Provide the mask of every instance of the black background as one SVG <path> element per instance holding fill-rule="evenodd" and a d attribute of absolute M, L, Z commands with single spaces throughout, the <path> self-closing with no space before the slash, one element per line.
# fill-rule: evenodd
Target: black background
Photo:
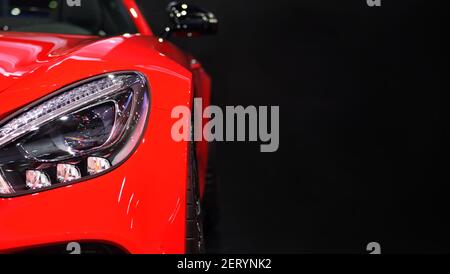
<path fill-rule="evenodd" d="M 221 193 L 220 202 L 222 219 L 219 228 L 220 246 L 215 240 L 210 252 L 329 253 L 341 252 L 364 253 L 367 243 L 374 241 L 381 243 L 383 253 L 421 253 L 450 251 L 449 193 L 445 187 L 449 182 L 449 135 L 447 101 L 444 96 L 448 89 L 448 47 L 444 45 L 448 30 L 445 26 L 448 10 L 440 1 L 410 0 L 382 1 L 382 7 L 369 8 L 364 0 L 335 1 L 329 0 L 269 1 L 247 0 L 237 1 L 217 0 L 189 1 L 214 12 L 220 20 L 219 36 L 174 41 L 182 48 L 196 55 L 213 77 L 214 105 L 279 105 L 281 112 L 280 150 L 275 153 L 260 153 L 258 143 L 219 143 L 217 150 Z M 145 12 L 156 33 L 162 30 L 166 17 L 164 10 L 168 1 L 144 0 Z"/>

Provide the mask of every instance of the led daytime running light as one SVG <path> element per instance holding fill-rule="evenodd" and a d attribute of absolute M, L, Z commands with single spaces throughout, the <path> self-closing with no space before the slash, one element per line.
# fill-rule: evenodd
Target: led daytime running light
<path fill-rule="evenodd" d="M 72 111 L 86 104 L 95 100 L 109 95 L 121 89 L 124 85 L 127 76 L 119 75 L 121 76 L 107 77 L 89 83 L 76 88 L 68 92 L 62 94 L 42 104 L 35 107 L 4 125 L 0 130 L 0 147 L 33 130 L 38 128 L 45 123 L 59 116 Z"/>

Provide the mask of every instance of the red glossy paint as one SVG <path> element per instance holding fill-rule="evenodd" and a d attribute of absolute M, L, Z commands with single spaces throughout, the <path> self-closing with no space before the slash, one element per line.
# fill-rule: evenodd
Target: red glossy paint
<path fill-rule="evenodd" d="M 140 34 L 145 35 L 153 35 L 153 33 L 142 13 L 135 1 L 136 0 L 123 0 L 124 3 L 130 13 L 131 17 L 135 24 Z"/>
<path fill-rule="evenodd" d="M 205 103 L 210 101 L 210 79 L 200 66 L 191 67 L 191 58 L 167 41 L 161 41 L 153 35 L 134 0 L 124 0 L 125 5 L 137 13 L 133 20 L 141 33 L 107 38 L 90 36 L 0 32 L 0 119 L 5 116 L 65 86 L 93 76 L 116 71 L 137 71 L 143 73 L 148 79 L 151 97 L 151 112 L 144 138 L 134 154 L 122 165 L 106 175 L 84 182 L 31 195 L 7 199 L 0 198 L 0 252 L 73 241 L 95 241 L 111 243 L 131 253 L 185 253 L 185 217 L 188 147 L 187 142 L 173 142 L 170 132 L 174 121 L 171 117 L 172 108 L 179 105 L 191 106 L 194 93 L 205 98 Z M 207 146 L 202 144 L 198 152 L 201 181 L 203 185 L 206 170 Z"/>

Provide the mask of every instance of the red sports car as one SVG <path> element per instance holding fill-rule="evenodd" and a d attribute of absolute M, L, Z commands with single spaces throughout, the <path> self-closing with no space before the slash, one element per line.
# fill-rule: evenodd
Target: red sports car
<path fill-rule="evenodd" d="M 171 137 L 171 129 L 175 121 L 171 116 L 172 108 L 179 106 L 192 107 L 193 98 L 203 98 L 203 107 L 208 107 L 210 100 L 210 77 L 193 57 L 180 50 L 167 40 L 171 35 L 191 37 L 216 33 L 217 20 L 212 13 L 183 3 L 171 3 L 167 8 L 172 23 L 158 36 L 154 35 L 136 0 L 0 0 L 0 253 L 50 252 L 69 249 L 84 252 L 167 253 L 200 252 L 203 248 L 201 201 L 204 195 L 208 165 L 208 143 L 178 142 Z"/>

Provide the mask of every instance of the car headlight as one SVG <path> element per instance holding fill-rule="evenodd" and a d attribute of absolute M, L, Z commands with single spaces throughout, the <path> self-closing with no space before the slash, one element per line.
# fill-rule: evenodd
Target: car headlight
<path fill-rule="evenodd" d="M 144 76 L 138 73 L 126 72 L 105 75 L 93 78 L 64 89 L 53 96 L 29 107 L 24 111 L 13 115 L 0 125 L 0 196 L 7 197 L 36 192 L 88 179 L 102 174 L 125 161 L 132 153 L 140 140 L 146 124 L 150 102 L 147 82 Z"/>

